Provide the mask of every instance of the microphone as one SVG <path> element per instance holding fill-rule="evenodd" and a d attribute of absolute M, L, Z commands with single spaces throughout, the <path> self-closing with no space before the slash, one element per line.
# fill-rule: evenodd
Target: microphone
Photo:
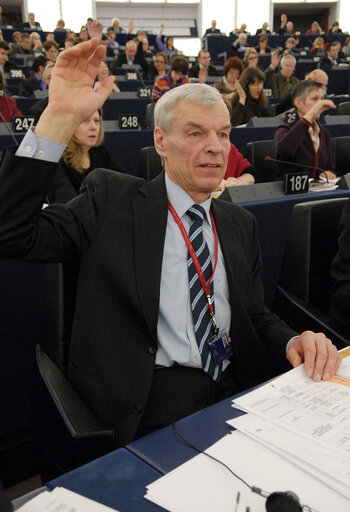
<path fill-rule="evenodd" d="M 142 76 L 142 72 L 138 69 L 135 69 L 135 71 L 139 78 L 141 82 L 143 87 L 146 89 L 150 88 L 146 85 L 144 80 Z M 152 103 L 155 103 L 155 101 L 151 93 L 149 97 L 150 98 Z"/>
<path fill-rule="evenodd" d="M 325 170 L 319 167 L 296 163 L 273 158 L 269 156 L 265 156 L 265 161 L 269 161 L 288 165 L 304 168 L 309 169 L 316 170 L 320 173 L 318 174 L 324 173 L 325 178 L 328 184 L 329 181 L 327 176 Z"/>
<path fill-rule="evenodd" d="M 19 145 L 10 127 L 6 121 L 5 120 L 1 112 L 0 111 L 0 115 L 1 119 L 10 135 L 14 141 L 17 147 L 19 147 Z"/>

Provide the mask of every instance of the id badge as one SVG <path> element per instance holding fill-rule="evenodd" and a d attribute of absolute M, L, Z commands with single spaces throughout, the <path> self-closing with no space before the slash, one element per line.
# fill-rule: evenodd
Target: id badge
<path fill-rule="evenodd" d="M 232 355 L 231 341 L 225 329 L 222 329 L 217 335 L 210 338 L 209 343 L 209 347 L 215 363 L 217 365 Z"/>

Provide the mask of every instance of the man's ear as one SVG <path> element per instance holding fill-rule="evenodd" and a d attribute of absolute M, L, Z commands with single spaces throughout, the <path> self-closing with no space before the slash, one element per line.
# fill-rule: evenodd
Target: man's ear
<path fill-rule="evenodd" d="M 297 109 L 298 110 L 300 109 L 302 101 L 300 98 L 296 97 L 294 100 L 294 105 Z"/>
<path fill-rule="evenodd" d="M 156 127 L 153 134 L 154 138 L 154 145 L 157 152 L 161 157 L 165 157 L 167 153 L 166 149 L 167 145 L 167 136 L 165 132 L 161 128 L 157 127 Z"/>

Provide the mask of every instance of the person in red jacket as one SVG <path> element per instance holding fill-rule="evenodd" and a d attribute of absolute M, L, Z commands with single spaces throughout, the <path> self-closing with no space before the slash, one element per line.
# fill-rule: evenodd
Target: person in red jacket
<path fill-rule="evenodd" d="M 15 99 L 9 96 L 4 95 L 4 89 L 6 85 L 5 79 L 3 74 L 0 70 L 0 111 L 2 116 L 0 116 L 0 122 L 7 121 L 5 122 L 10 122 L 13 116 L 23 116 L 22 112 L 20 111 L 18 107 Z"/>

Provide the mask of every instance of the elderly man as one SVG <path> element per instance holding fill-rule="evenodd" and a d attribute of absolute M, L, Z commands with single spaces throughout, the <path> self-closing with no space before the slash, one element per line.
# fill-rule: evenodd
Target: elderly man
<path fill-rule="evenodd" d="M 241 32 L 233 43 L 231 48 L 234 50 L 242 50 L 247 48 L 247 34 L 246 34 L 243 32 Z"/>
<path fill-rule="evenodd" d="M 2 257 L 41 261 L 78 261 L 80 266 L 69 365 L 69 379 L 100 418 L 118 432 L 117 444 L 124 444 L 147 432 L 163 426 L 232 394 L 267 379 L 280 370 L 286 357 L 295 366 L 305 361 L 305 372 L 317 381 L 329 378 L 339 366 L 340 358 L 334 346 L 324 335 L 307 332 L 297 335 L 264 307 L 261 277 L 261 261 L 254 217 L 233 204 L 211 199 L 211 193 L 220 183 L 225 173 L 230 147 L 230 121 L 228 111 L 218 91 L 204 84 L 188 84 L 170 91 L 161 98 L 155 108 L 154 144 L 164 163 L 165 172 L 149 183 L 125 174 L 99 170 L 90 174 L 80 195 L 66 204 L 56 204 L 42 210 L 42 204 L 52 181 L 59 157 L 78 126 L 102 105 L 111 93 L 114 77 L 107 77 L 96 92 L 91 88 L 105 49 L 94 39 L 65 51 L 59 56 L 50 86 L 50 101 L 33 134 L 29 131 L 15 155 L 7 151 L 0 166 L 0 253 Z"/>
<path fill-rule="evenodd" d="M 278 54 L 278 50 L 275 50 L 271 56 L 271 63 L 265 72 L 266 79 L 265 82 L 265 88 L 272 90 L 272 95 L 275 97 L 284 97 L 300 80 L 293 75 L 296 64 L 296 60 L 294 56 L 288 54 L 283 56 L 282 59 Z M 280 61 L 280 71 L 275 74 L 275 71 Z"/>
<path fill-rule="evenodd" d="M 125 32 L 125 30 L 120 26 L 120 22 L 119 18 L 115 18 L 113 19 L 112 20 L 112 24 L 109 28 L 108 26 L 107 32 L 110 32 L 108 31 L 112 30 L 117 34 Z"/>
<path fill-rule="evenodd" d="M 199 53 L 197 59 L 197 63 L 191 66 L 188 73 L 188 77 L 198 78 L 201 83 L 204 83 L 208 75 L 209 76 L 218 76 L 219 74 L 217 70 L 214 66 L 210 64 L 211 59 L 209 50 L 203 49 Z"/>
<path fill-rule="evenodd" d="M 327 87 L 328 83 L 328 76 L 325 71 L 319 69 L 315 69 L 305 75 L 305 80 L 311 80 L 319 83 L 323 85 L 324 89 L 324 94 L 326 94 Z M 280 114 L 284 112 L 288 111 L 294 107 L 294 104 L 292 100 L 292 93 L 293 89 L 288 91 L 286 95 L 281 98 L 279 103 L 276 108 L 276 114 Z"/>
<path fill-rule="evenodd" d="M 33 55 L 34 53 L 32 49 L 31 48 L 31 42 L 30 37 L 28 33 L 22 33 L 21 36 L 21 42 L 16 51 L 16 53 L 28 55 Z"/>
<path fill-rule="evenodd" d="M 221 33 L 220 29 L 217 28 L 217 22 L 214 18 L 211 23 L 211 27 L 205 30 L 204 36 L 209 35 L 214 33 L 215 34 L 219 34 Z"/>
<path fill-rule="evenodd" d="M 148 65 L 146 59 L 145 59 L 141 40 L 138 44 L 133 40 L 129 40 L 126 44 L 124 53 L 120 53 L 117 58 L 116 65 L 118 67 L 122 67 L 123 64 L 127 64 L 131 66 L 136 64 L 140 65 L 144 73 L 147 74 L 148 70 Z"/>

